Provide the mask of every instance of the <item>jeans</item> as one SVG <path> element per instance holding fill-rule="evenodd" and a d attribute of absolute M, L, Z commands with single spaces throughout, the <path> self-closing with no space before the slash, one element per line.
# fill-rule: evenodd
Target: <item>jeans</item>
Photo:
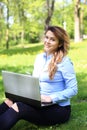
<path fill-rule="evenodd" d="M 17 102 L 17 107 L 18 105 L 19 112 L 17 112 L 12 108 L 10 108 L 4 103 L 3 102 L 0 106 L 0 130 L 9 130 L 21 119 L 23 119 L 30 122 L 35 124 L 38 125 L 46 126 L 47 125 L 53 125 L 63 123 L 69 120 L 70 115 L 71 111 L 71 106 L 67 106 L 63 107 L 56 104 L 57 105 L 47 106 L 49 107 L 37 108 L 33 107 L 29 105 L 25 104 L 21 102 Z"/>

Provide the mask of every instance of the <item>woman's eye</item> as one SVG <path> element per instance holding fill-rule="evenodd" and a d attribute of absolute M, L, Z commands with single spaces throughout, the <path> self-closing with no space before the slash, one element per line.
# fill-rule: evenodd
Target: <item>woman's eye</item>
<path fill-rule="evenodd" d="M 55 41 L 55 39 L 53 38 L 51 38 L 51 41 Z"/>
<path fill-rule="evenodd" d="M 45 36 L 46 39 L 48 39 L 48 36 Z"/>
<path fill-rule="evenodd" d="M 55 39 L 54 38 L 50 38 L 47 36 L 45 36 L 45 39 L 49 39 L 51 41 L 55 41 Z"/>

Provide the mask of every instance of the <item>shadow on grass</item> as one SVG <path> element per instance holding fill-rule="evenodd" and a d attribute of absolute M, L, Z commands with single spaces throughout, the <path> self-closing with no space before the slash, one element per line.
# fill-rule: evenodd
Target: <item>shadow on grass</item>
<path fill-rule="evenodd" d="M 15 54 L 19 54 L 17 53 L 21 54 L 25 53 L 26 54 L 30 53 L 31 54 L 35 54 L 39 51 L 43 49 L 43 45 L 36 45 L 36 46 L 25 48 L 14 48 L 6 50 L 6 49 L 0 51 L 0 55 L 1 54 L 5 55 L 4 54 L 10 55 L 8 56 Z"/>
<path fill-rule="evenodd" d="M 2 70 L 4 70 L 16 72 L 26 74 L 28 72 L 32 74 L 33 69 L 33 65 L 27 66 L 28 65 L 24 66 L 19 66 L 15 67 L 17 66 L 13 67 L 14 66 L 10 67 L 9 67 L 5 65 L 6 66 L 0 67 L 0 75 L 2 75 Z"/>

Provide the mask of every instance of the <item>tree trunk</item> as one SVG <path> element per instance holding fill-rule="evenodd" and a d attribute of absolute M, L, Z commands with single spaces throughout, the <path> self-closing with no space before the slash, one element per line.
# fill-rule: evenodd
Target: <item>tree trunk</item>
<path fill-rule="evenodd" d="M 81 39 L 83 39 L 84 27 L 83 21 L 84 13 L 84 9 L 82 7 L 81 12 L 80 20 L 81 26 Z"/>
<path fill-rule="evenodd" d="M 23 8 L 23 4 L 22 2 L 20 6 L 19 4 L 19 13 L 20 25 L 22 26 L 21 37 L 21 43 L 23 47 L 24 41 L 24 24 L 26 19 L 25 18 L 24 9 Z"/>
<path fill-rule="evenodd" d="M 75 42 L 79 42 L 81 40 L 80 37 L 80 0 L 78 0 L 76 1 L 75 10 L 75 15 L 74 13 L 75 17 L 74 15 L 75 21 L 75 33 L 74 40 Z"/>
<path fill-rule="evenodd" d="M 7 0 L 7 23 L 6 36 L 6 49 L 9 49 L 9 0 Z"/>
<path fill-rule="evenodd" d="M 24 44 L 24 30 L 22 30 L 21 35 L 21 43 L 23 47 Z"/>
<path fill-rule="evenodd" d="M 50 23 L 52 15 L 53 15 L 54 7 L 55 0 L 46 0 L 47 4 L 47 17 L 45 21 L 45 31 L 47 29 Z"/>

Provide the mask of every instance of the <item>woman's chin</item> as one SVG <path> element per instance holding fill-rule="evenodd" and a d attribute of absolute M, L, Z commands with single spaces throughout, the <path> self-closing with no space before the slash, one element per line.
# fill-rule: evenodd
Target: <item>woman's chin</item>
<path fill-rule="evenodd" d="M 49 48 L 44 48 L 45 52 L 49 52 Z"/>

